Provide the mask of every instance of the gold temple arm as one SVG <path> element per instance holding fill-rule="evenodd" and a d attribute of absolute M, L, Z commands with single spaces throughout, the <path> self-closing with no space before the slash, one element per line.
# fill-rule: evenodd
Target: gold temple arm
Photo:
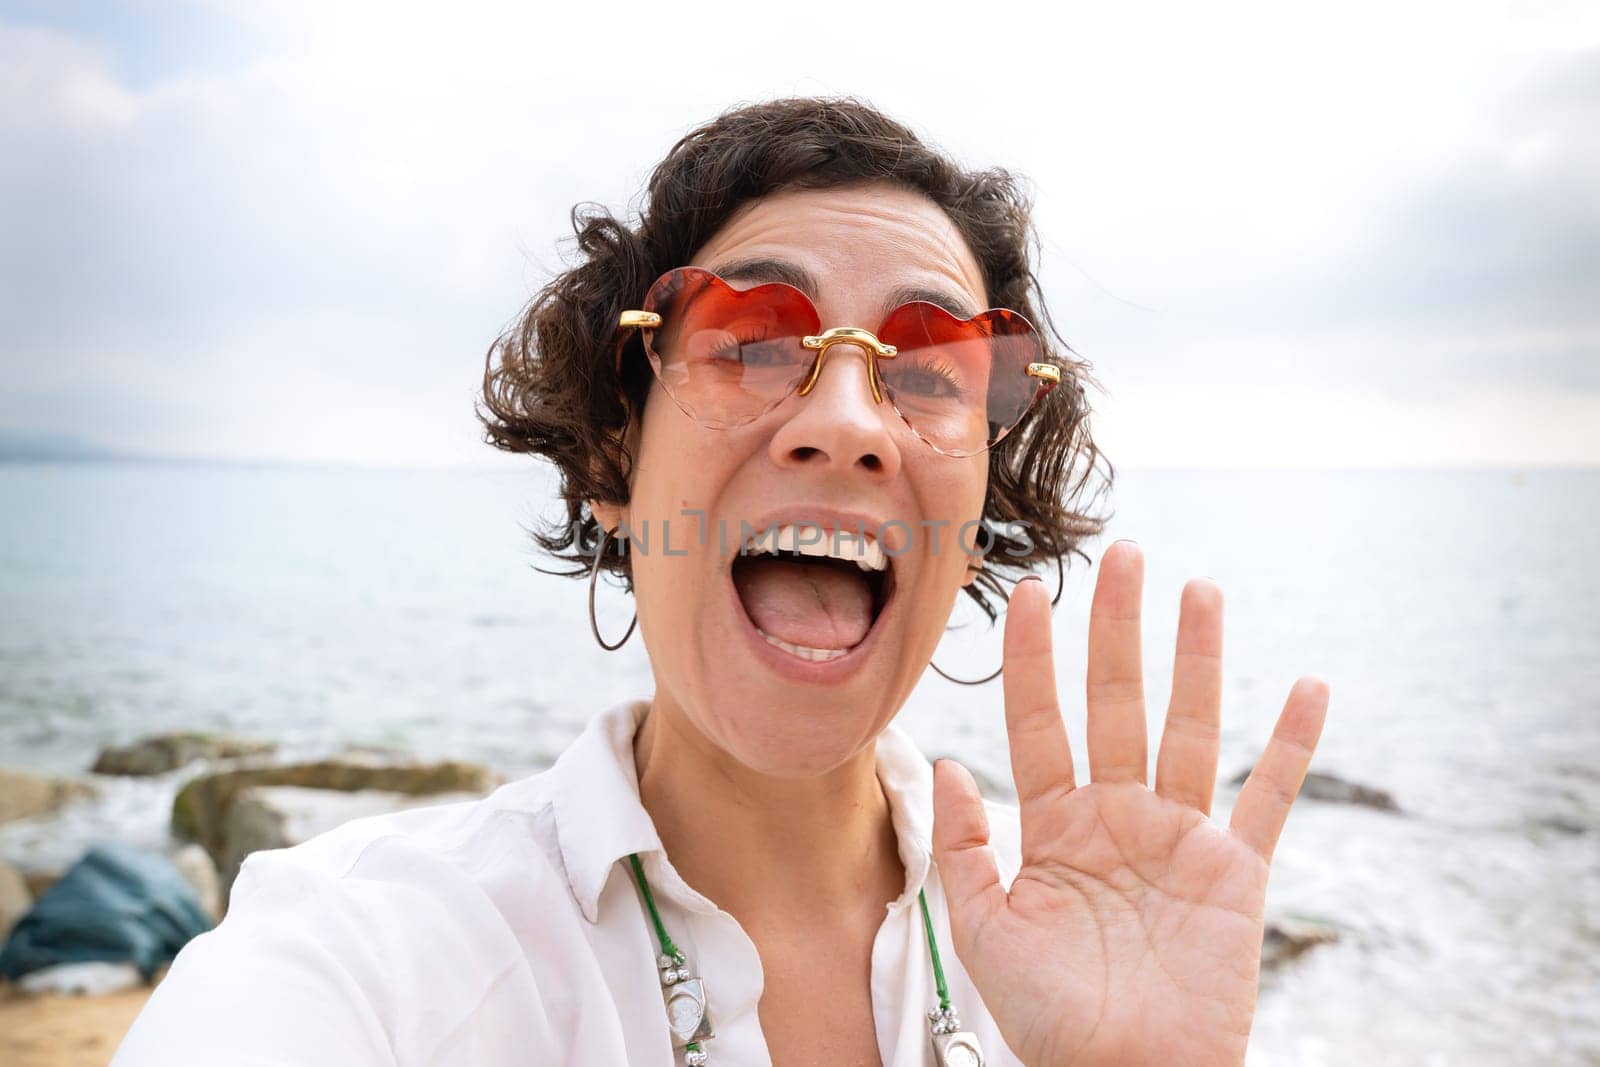
<path fill-rule="evenodd" d="M 1057 384 L 1061 382 L 1061 373 L 1059 368 L 1052 364 L 1035 362 L 1028 365 L 1025 372 L 1031 376 Z"/>
<path fill-rule="evenodd" d="M 619 328 L 655 328 L 661 326 L 661 316 L 656 313 L 639 310 L 624 310 L 619 317 Z"/>

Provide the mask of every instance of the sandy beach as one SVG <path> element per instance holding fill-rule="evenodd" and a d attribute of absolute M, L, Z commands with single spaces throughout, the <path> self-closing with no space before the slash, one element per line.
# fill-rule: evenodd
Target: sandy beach
<path fill-rule="evenodd" d="M 0 984 L 0 1062 L 10 1067 L 105 1067 L 151 992 L 151 987 L 139 988 L 102 996 L 75 996 L 55 994 L 28 996 L 8 984 Z"/>

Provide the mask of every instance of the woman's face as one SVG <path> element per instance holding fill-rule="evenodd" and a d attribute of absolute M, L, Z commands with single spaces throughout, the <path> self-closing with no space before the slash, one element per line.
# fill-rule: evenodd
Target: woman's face
<path fill-rule="evenodd" d="M 841 343 L 830 348 L 814 388 L 737 429 L 707 429 L 689 418 L 656 382 L 630 439 L 635 459 L 628 506 L 596 506 L 597 517 L 610 529 L 623 522 L 633 534 L 632 559 L 638 618 L 655 674 L 657 709 L 682 716 L 713 744 L 753 770 L 784 776 L 816 776 L 839 766 L 881 731 L 907 698 L 934 651 L 972 558 L 957 531 L 980 517 L 986 489 L 987 456 L 943 457 L 914 435 L 887 403 L 873 403 L 863 349 Z M 846 325 L 875 331 L 890 308 L 913 299 L 932 299 L 970 315 L 989 306 L 978 264 L 948 216 L 923 195 L 886 184 L 778 194 L 753 202 L 734 216 L 688 263 L 721 274 L 739 289 L 781 280 L 805 290 L 817 307 L 823 330 Z M 802 540 L 853 548 L 833 531 L 877 537 L 889 574 L 876 576 L 851 562 L 800 561 L 740 550 L 745 538 L 787 524 L 800 527 Z"/>

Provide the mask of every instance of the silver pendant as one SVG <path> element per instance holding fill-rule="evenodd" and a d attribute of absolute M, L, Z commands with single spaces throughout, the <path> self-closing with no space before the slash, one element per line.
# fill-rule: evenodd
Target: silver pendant
<path fill-rule="evenodd" d="M 983 1067 L 985 1062 L 975 1034 L 963 1031 L 937 1036 L 933 1038 L 936 1060 L 940 1067 Z"/>
<path fill-rule="evenodd" d="M 956 1010 L 952 1007 L 945 1009 L 933 1009 L 928 1015 L 933 1046 L 938 1067 L 984 1067 L 985 1061 L 975 1033 L 963 1031 Z"/>
<path fill-rule="evenodd" d="M 705 1041 L 715 1036 L 714 1028 L 709 1014 L 707 994 L 704 981 L 697 977 L 691 977 L 681 953 L 676 957 L 662 955 L 659 961 L 666 1012 L 674 1048 L 680 1049 L 690 1044 Z"/>

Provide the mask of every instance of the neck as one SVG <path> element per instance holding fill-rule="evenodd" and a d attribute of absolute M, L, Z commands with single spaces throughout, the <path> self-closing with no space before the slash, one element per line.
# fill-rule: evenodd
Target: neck
<path fill-rule="evenodd" d="M 715 746 L 678 711 L 656 699 L 633 743 L 642 799 L 675 869 L 690 885 L 749 927 L 857 913 L 881 919 L 883 906 L 901 895 L 905 878 L 887 799 L 877 778 L 875 741 L 831 771 L 812 778 L 782 778 L 752 771 Z"/>

